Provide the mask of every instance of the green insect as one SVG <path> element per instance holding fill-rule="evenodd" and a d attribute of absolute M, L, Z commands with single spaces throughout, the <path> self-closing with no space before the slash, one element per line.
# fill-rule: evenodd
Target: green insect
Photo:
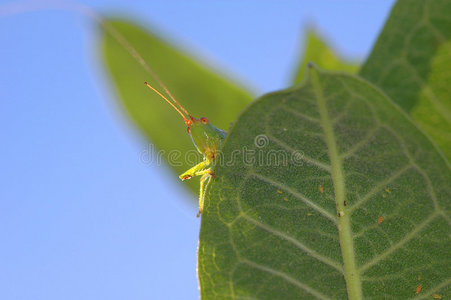
<path fill-rule="evenodd" d="M 195 176 L 201 176 L 200 183 L 199 206 L 199 210 L 197 217 L 201 215 L 203 211 L 204 202 L 206 190 L 211 180 L 211 178 L 215 176 L 211 169 L 218 154 L 218 152 L 221 148 L 227 133 L 222 130 L 217 128 L 210 123 L 208 119 L 203 117 L 199 119 L 192 117 L 182 105 L 174 98 L 161 81 L 158 81 L 174 103 L 173 103 L 156 89 L 146 82 L 145 81 L 146 86 L 156 93 L 170 104 L 183 118 L 187 127 L 187 131 L 191 138 L 196 148 L 203 156 L 203 161 L 188 170 L 179 176 L 182 181 L 187 180 Z M 175 102 L 178 106 L 174 105 Z"/>

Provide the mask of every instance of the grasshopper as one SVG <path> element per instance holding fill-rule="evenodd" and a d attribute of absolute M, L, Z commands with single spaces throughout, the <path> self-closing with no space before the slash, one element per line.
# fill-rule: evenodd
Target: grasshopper
<path fill-rule="evenodd" d="M 187 131 L 190 136 L 195 147 L 203 156 L 203 161 L 188 170 L 179 176 L 182 181 L 190 179 L 195 176 L 201 176 L 200 182 L 199 203 L 199 210 L 197 217 L 201 215 L 203 211 L 204 201 L 207 188 L 211 180 L 211 178 L 215 176 L 212 170 L 212 167 L 225 139 L 227 133 L 211 124 L 208 119 L 203 117 L 199 119 L 192 117 L 187 111 L 171 94 L 164 85 L 160 82 L 160 84 L 172 100 L 172 102 L 156 89 L 146 82 L 145 83 L 146 86 L 156 93 L 167 102 L 182 116 L 187 127 Z"/>

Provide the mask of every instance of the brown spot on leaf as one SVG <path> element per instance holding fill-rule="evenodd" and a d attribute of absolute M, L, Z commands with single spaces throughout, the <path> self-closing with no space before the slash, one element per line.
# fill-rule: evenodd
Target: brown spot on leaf
<path fill-rule="evenodd" d="M 416 289 L 416 294 L 419 294 L 421 292 L 422 286 L 420 285 L 418 285 Z"/>

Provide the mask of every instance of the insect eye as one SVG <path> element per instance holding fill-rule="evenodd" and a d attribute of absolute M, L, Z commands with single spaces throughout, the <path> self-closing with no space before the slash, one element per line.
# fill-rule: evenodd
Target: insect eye
<path fill-rule="evenodd" d="M 208 124 L 209 122 L 207 118 L 202 117 L 200 120 L 203 124 Z"/>

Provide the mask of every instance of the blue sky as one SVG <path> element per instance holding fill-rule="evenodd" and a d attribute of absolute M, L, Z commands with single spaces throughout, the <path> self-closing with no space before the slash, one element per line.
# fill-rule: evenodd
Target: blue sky
<path fill-rule="evenodd" d="M 57 10 L 29 9 L 33 6 L 26 3 L 27 12 L 14 13 L 14 2 L 0 1 L 0 292 L 0 299 L 195 299 L 199 296 L 196 272 L 196 257 L 200 220 L 196 218 L 197 207 L 188 199 L 192 196 L 164 166 L 146 165 L 140 161 L 140 153 L 146 149 L 146 142 L 127 121 L 116 102 L 114 90 L 106 78 L 99 56 L 97 35 L 92 21 L 74 12 Z M 302 43 L 304 26 L 313 24 L 338 52 L 345 56 L 363 59 L 369 52 L 387 16 L 394 1 L 197 1 L 118 1 L 79 1 L 101 13 L 125 16 L 162 31 L 167 38 L 186 47 L 205 62 L 248 86 L 259 94 L 284 87 L 293 73 Z"/>

